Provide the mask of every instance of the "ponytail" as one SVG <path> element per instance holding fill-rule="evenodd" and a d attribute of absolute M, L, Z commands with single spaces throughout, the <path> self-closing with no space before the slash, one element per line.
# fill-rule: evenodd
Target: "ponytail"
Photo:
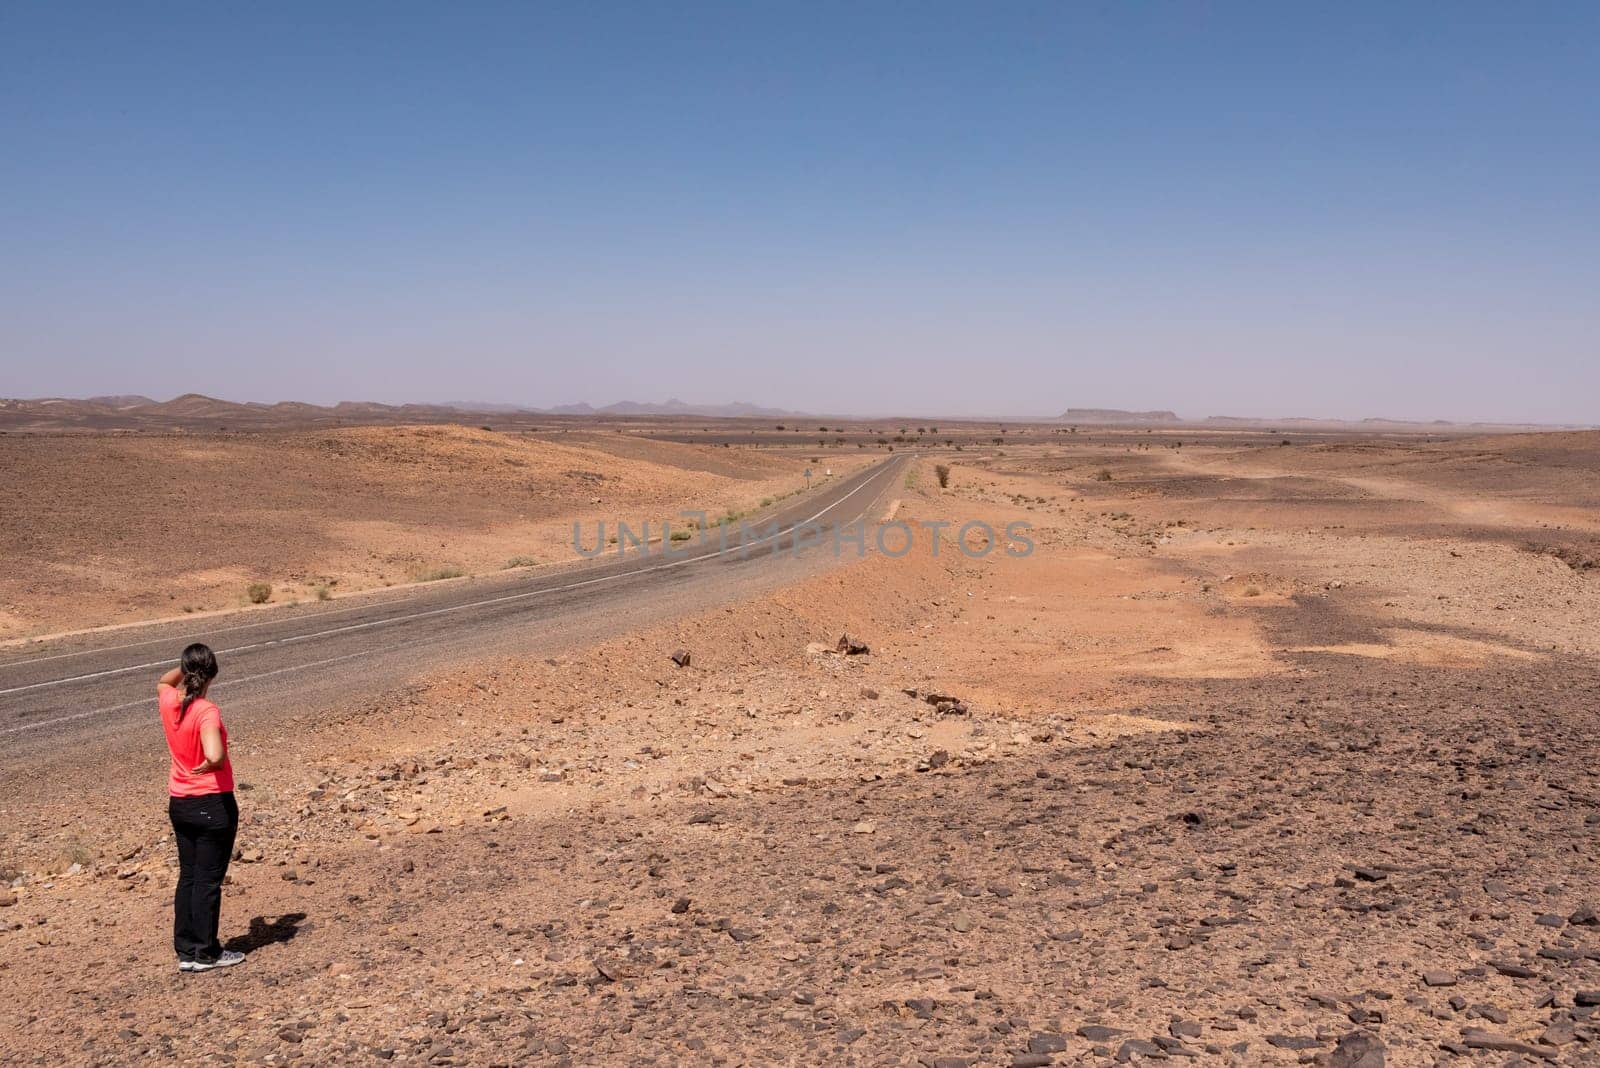
<path fill-rule="evenodd" d="M 190 706 L 200 695 L 206 686 L 207 680 L 198 675 L 185 672 L 182 677 L 181 684 L 184 691 L 184 695 L 180 704 L 177 718 L 180 722 Z"/>
<path fill-rule="evenodd" d="M 180 662 L 181 682 L 184 694 L 178 710 L 177 719 L 180 723 L 191 704 L 201 696 L 207 686 L 218 674 L 218 665 L 214 654 L 209 647 L 201 643 L 194 643 L 184 649 Z"/>

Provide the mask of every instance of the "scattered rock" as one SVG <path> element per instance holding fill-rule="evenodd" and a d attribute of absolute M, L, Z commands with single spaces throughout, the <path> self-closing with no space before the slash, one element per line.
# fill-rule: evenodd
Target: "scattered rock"
<path fill-rule="evenodd" d="M 691 653 L 687 650 L 681 648 L 670 654 L 671 661 L 679 668 L 690 667 L 692 658 Z"/>
<path fill-rule="evenodd" d="M 970 709 L 965 701 L 953 696 L 934 693 L 929 693 L 922 696 L 923 700 L 934 707 L 936 712 L 941 715 L 965 715 Z"/>
<path fill-rule="evenodd" d="M 835 651 L 841 654 L 853 656 L 858 655 L 865 655 L 870 653 L 870 648 L 866 643 L 845 633 L 838 640 L 835 647 Z"/>

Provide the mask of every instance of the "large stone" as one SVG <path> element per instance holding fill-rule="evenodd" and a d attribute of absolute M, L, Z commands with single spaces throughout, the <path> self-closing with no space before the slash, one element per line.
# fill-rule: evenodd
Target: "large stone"
<path fill-rule="evenodd" d="M 1552 1050 L 1506 1036 L 1476 1028 L 1468 1028 L 1463 1035 L 1463 1042 L 1468 1049 L 1483 1049 L 1500 1052 L 1510 1052 L 1552 1060 L 1556 1059 L 1557 1054 Z"/>
<path fill-rule="evenodd" d="M 1030 1037 L 1027 1044 L 1029 1052 L 1038 1054 L 1064 1052 L 1067 1048 L 1067 1041 L 1066 1037 L 1058 1033 L 1040 1032 Z"/>
<path fill-rule="evenodd" d="M 1503 975 L 1514 978 L 1523 979 L 1536 978 L 1538 973 L 1532 969 L 1515 962 L 1505 961 L 1490 961 L 1490 966 Z"/>
<path fill-rule="evenodd" d="M 1134 1055 L 1149 1058 L 1166 1058 L 1166 1052 L 1152 1042 L 1144 1039 L 1131 1038 L 1124 1041 L 1116 1053 L 1116 1060 L 1120 1063 L 1128 1063 L 1133 1060 Z"/>
<path fill-rule="evenodd" d="M 1365 1031 L 1357 1031 L 1346 1034 L 1340 1038 L 1329 1060 L 1329 1068 L 1385 1068 L 1386 1046 L 1377 1036 Z"/>

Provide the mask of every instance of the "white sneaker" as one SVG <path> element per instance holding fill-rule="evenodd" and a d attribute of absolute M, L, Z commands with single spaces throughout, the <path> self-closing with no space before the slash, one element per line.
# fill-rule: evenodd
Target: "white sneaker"
<path fill-rule="evenodd" d="M 239 951 L 224 950 L 215 961 L 206 961 L 180 962 L 180 970 L 194 972 L 200 972 L 237 965 L 245 961 L 245 955 Z"/>

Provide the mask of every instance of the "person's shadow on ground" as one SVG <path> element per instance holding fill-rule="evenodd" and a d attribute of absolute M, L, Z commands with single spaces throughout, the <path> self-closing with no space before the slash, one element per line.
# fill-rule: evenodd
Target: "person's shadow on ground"
<path fill-rule="evenodd" d="M 248 933 L 227 940 L 224 949 L 248 953 L 271 944 L 288 941 L 295 937 L 306 917 L 306 913 L 286 913 L 270 921 L 264 916 L 251 918 Z"/>

